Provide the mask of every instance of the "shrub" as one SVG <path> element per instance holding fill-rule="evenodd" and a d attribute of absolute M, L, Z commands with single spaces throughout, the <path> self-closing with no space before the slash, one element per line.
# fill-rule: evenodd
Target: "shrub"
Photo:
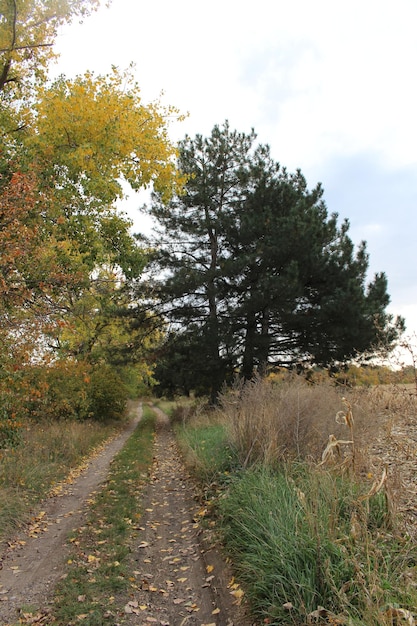
<path fill-rule="evenodd" d="M 4 404 L 0 409 L 0 449 L 14 449 L 22 442 L 22 423 L 16 419 L 16 415 L 9 410 Z"/>
<path fill-rule="evenodd" d="M 104 421 L 121 419 L 124 415 L 127 401 L 129 396 L 129 390 L 116 370 L 105 364 L 96 367 L 91 374 L 88 398 L 89 404 L 89 415 L 94 419 L 102 422 Z"/>
<path fill-rule="evenodd" d="M 88 362 L 67 359 L 57 361 L 48 365 L 37 365 L 25 368 L 16 384 L 16 397 L 14 402 L 19 404 L 19 412 L 22 420 L 33 419 L 37 421 L 44 420 L 76 420 L 81 421 L 92 418 L 101 422 L 114 419 L 120 419 L 124 413 L 129 393 L 128 388 L 116 370 L 105 364 L 98 365 L 93 368 Z"/>
<path fill-rule="evenodd" d="M 91 366 L 85 362 L 80 362 L 69 359 L 65 360 L 59 360 L 52 363 L 27 366 L 19 373 L 19 377 L 15 382 L 15 396 L 14 403 L 19 406 L 19 412 L 22 419 L 46 420 L 54 420 L 75 419 L 82 420 L 88 417 L 88 404 L 87 400 L 90 377 L 89 375 Z"/>

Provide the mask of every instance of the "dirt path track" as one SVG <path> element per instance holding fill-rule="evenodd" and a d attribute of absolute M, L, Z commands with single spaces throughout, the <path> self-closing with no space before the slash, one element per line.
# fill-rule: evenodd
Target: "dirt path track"
<path fill-rule="evenodd" d="M 137 590 L 132 599 L 130 624 L 142 624 L 155 623 L 161 626 L 243 626 L 250 623 L 245 617 L 230 589 L 231 574 L 217 550 L 212 547 L 205 547 L 204 534 L 198 523 L 199 506 L 193 494 L 193 487 L 185 476 L 184 469 L 179 459 L 175 441 L 165 415 L 157 410 L 159 424 L 155 446 L 155 456 L 150 485 L 145 503 L 145 514 L 143 518 L 135 558 L 137 581 Z"/>
<path fill-rule="evenodd" d="M 89 499 L 106 478 L 111 461 L 123 446 L 136 427 L 141 416 L 141 406 L 137 404 L 132 413 L 132 420 L 126 430 L 120 435 L 112 440 L 98 456 L 92 459 L 76 481 L 68 485 L 60 495 L 49 498 L 42 508 L 42 513 L 31 527 L 3 554 L 0 573 L 0 626 L 4 625 L 17 622 L 19 608 L 30 605 L 39 606 L 47 605 L 55 584 L 62 574 L 66 551 L 66 539 L 71 530 L 81 525 Z"/>
<path fill-rule="evenodd" d="M 160 626 L 249 626 L 250 622 L 245 616 L 229 586 L 231 574 L 216 549 L 205 547 L 204 534 L 196 521 L 199 507 L 194 495 L 193 485 L 187 478 L 179 458 L 174 438 L 166 415 L 156 409 L 158 419 L 154 458 L 149 484 L 144 495 L 144 514 L 138 536 L 132 546 L 132 590 L 128 598 L 118 598 L 118 604 L 124 607 L 110 623 L 106 618 L 105 626 L 156 624 Z M 0 626 L 18 624 L 20 609 L 29 606 L 44 609 L 50 604 L 56 582 L 62 576 L 67 555 L 67 538 L 70 532 L 83 524 L 90 497 L 97 491 L 106 478 L 112 459 L 124 445 L 138 423 L 142 412 L 141 405 L 137 404 L 132 413 L 132 421 L 127 430 L 108 444 L 98 457 L 93 459 L 79 477 L 58 496 L 52 497 L 45 503 L 32 528 L 4 552 L 0 566 Z"/>

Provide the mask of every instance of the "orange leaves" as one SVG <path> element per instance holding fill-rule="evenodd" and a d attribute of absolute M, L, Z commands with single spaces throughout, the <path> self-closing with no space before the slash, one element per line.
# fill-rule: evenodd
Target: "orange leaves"
<path fill-rule="evenodd" d="M 23 172 L 19 171 L 11 172 L 9 180 L 4 181 L 0 180 L 0 291 L 1 301 L 0 314 L 7 312 L 10 326 L 12 311 L 23 315 L 23 306 L 26 320 L 30 320 L 32 327 L 36 315 L 38 322 L 51 323 L 45 314 L 51 310 L 50 295 L 59 288 L 61 294 L 63 286 L 78 285 L 82 277 L 79 273 L 80 267 L 75 263 L 73 246 L 66 240 L 62 240 L 63 233 L 57 233 L 63 226 L 54 226 L 51 216 L 47 215 L 48 202 L 45 193 L 39 189 L 40 182 L 36 174 L 36 168 L 32 167 L 31 171 Z"/>
<path fill-rule="evenodd" d="M 35 204 L 35 179 L 33 175 L 17 172 L 12 175 L 10 180 L 1 190 L 0 217 L 0 293 L 4 303 L 22 303 L 28 294 L 27 289 L 22 279 L 28 263 L 36 258 L 38 239 L 38 232 L 36 226 L 32 222 L 31 214 Z"/>

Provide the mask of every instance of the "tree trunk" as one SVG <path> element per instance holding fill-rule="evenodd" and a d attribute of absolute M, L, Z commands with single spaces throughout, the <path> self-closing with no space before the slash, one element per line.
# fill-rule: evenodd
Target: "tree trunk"
<path fill-rule="evenodd" d="M 261 333 L 259 343 L 259 372 L 261 376 L 266 376 L 267 371 L 271 341 L 270 332 L 270 314 L 268 306 L 262 312 L 261 329 Z"/>
<path fill-rule="evenodd" d="M 253 377 L 254 367 L 255 352 L 256 330 L 256 319 L 254 311 L 249 311 L 246 317 L 246 330 L 244 350 L 241 372 L 242 376 L 245 380 L 249 380 Z"/>

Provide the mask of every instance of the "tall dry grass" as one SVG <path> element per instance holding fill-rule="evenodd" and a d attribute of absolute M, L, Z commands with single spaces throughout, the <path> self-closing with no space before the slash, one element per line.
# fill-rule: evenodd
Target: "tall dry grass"
<path fill-rule="evenodd" d="M 0 542 L 5 540 L 30 518 L 32 508 L 50 493 L 68 474 L 71 469 L 79 466 L 88 455 L 122 427 L 121 422 L 105 425 L 91 422 L 77 422 L 73 421 L 55 422 L 46 421 L 37 423 L 32 423 L 24 430 L 22 443 L 14 449 L 0 450 Z"/>
<path fill-rule="evenodd" d="M 273 465 L 277 462 L 293 458 L 317 457 L 329 432 L 330 423 L 333 429 L 334 416 L 340 407 L 340 395 L 333 386 L 311 386 L 299 377 L 292 377 L 278 384 L 267 380 L 256 379 L 246 384 L 238 383 L 230 390 L 224 393 L 221 398 L 221 409 L 232 441 L 244 466 L 258 463 L 264 465 Z"/>
<path fill-rule="evenodd" d="M 349 441 L 354 437 L 356 464 L 359 471 L 366 465 L 367 447 L 381 435 L 388 435 L 400 415 L 415 414 L 417 406 L 416 396 L 407 387 L 387 386 L 371 388 L 348 388 L 335 385 L 330 381 L 317 384 L 308 383 L 301 377 L 294 375 L 279 383 L 265 379 L 256 379 L 248 383 L 237 382 L 232 388 L 224 392 L 220 399 L 220 411 L 231 440 L 243 465 L 261 464 L 270 466 L 285 460 L 301 459 L 319 462 L 331 435 L 338 441 Z M 346 411 L 347 403 L 351 408 L 355 423 L 354 430 L 347 428 L 345 421 L 335 417 Z M 353 454 L 351 444 L 341 444 L 337 449 L 342 458 Z"/>
<path fill-rule="evenodd" d="M 245 469 L 236 475 L 218 502 L 225 544 L 231 555 L 255 613 L 270 624 L 300 624 L 322 622 L 358 626 L 391 626 L 401 622 L 397 617 L 407 616 L 409 626 L 417 624 L 415 584 L 416 551 L 414 542 L 399 522 L 394 496 L 393 469 L 385 467 L 384 458 L 374 461 L 372 454 L 405 418 L 416 414 L 416 396 L 399 387 L 355 388 L 338 387 L 329 383 L 311 384 L 294 375 L 283 381 L 255 380 L 248 384 L 239 384 L 222 395 L 220 410 L 232 445 Z"/>

